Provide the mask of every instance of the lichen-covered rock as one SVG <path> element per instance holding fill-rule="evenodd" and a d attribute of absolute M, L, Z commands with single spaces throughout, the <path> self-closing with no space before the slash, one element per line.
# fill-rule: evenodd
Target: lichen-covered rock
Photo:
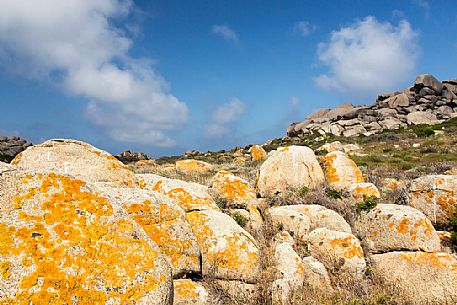
<path fill-rule="evenodd" d="M 440 240 L 436 232 L 429 219 L 423 213 L 416 209 L 406 206 L 394 204 L 379 204 L 367 213 L 363 212 L 355 225 L 359 236 L 364 240 L 367 247 L 374 252 L 382 252 L 404 250 L 419 250 L 429 252 L 440 251 Z"/>
<path fill-rule="evenodd" d="M 190 159 L 186 159 L 188 160 L 180 160 L 176 161 L 176 170 L 179 172 L 186 174 L 207 174 L 214 170 L 214 166 L 206 162 L 198 160 Z"/>
<path fill-rule="evenodd" d="M 96 148 L 89 144 L 80 141 L 72 140 L 56 140 L 49 140 L 41 144 L 30 147 L 18 155 L 13 159 L 12 164 L 31 170 L 43 170 L 65 175 L 70 175 L 76 178 L 89 182 L 109 182 L 119 186 L 135 186 L 135 175 L 121 162 L 105 151 Z"/>
<path fill-rule="evenodd" d="M 309 232 L 310 224 L 310 220 L 308 216 L 302 211 L 290 207 L 293 206 L 280 206 L 278 207 L 272 207 L 266 211 L 266 215 L 270 220 L 271 225 L 275 228 L 279 230 L 284 230 L 290 233 L 296 240 L 301 241 L 305 240 L 306 237 Z"/>
<path fill-rule="evenodd" d="M 305 272 L 302 260 L 298 254 L 293 250 L 294 239 L 285 231 L 276 234 L 273 243 L 274 261 L 274 265 L 276 269 L 276 280 L 272 287 L 279 286 L 283 288 L 278 290 L 273 289 L 272 293 L 273 303 L 276 304 L 288 304 L 289 299 L 293 292 L 296 291 L 301 290 L 303 284 Z"/>
<path fill-rule="evenodd" d="M 266 152 L 261 145 L 254 145 L 250 147 L 251 159 L 254 161 L 262 161 L 266 159 L 267 158 L 267 154 Z"/>
<path fill-rule="evenodd" d="M 351 197 L 357 201 L 362 201 L 367 198 L 373 197 L 376 198 L 380 198 L 380 193 L 378 189 L 375 185 L 371 183 L 364 182 L 362 183 L 355 183 L 347 187 L 345 190 Z"/>
<path fill-rule="evenodd" d="M 225 198 L 231 206 L 240 207 L 245 207 L 250 204 L 256 204 L 256 194 L 254 189 L 250 187 L 248 182 L 242 178 L 238 177 L 227 171 L 219 171 L 213 178 L 210 185 L 215 196 L 221 198 Z"/>
<path fill-rule="evenodd" d="M 329 153 L 325 156 L 322 159 L 324 166 L 324 170 L 325 178 L 331 188 L 336 189 L 342 190 L 356 183 L 360 183 L 364 182 L 364 177 L 363 179 L 362 173 L 353 160 L 350 159 L 345 153 L 338 151 L 334 151 Z"/>
<path fill-rule="evenodd" d="M 421 305 L 419 304 L 449 305 L 456 304 L 457 300 L 457 260 L 451 254 L 442 252 L 435 252 L 431 253 L 423 252 L 389 252 L 389 253 L 373 255 L 371 259 L 373 276 L 384 284 L 388 292 L 398 298 L 399 303 Z"/>
<path fill-rule="evenodd" d="M 207 210 L 187 213 L 187 218 L 199 244 L 202 255 L 202 271 L 203 275 L 213 278 L 225 279 L 242 280 L 249 282 L 256 282 L 258 277 L 260 264 L 259 259 L 259 251 L 253 237 L 236 223 L 231 217 L 221 212 Z"/>
<path fill-rule="evenodd" d="M 268 158 L 262 165 L 259 171 L 256 183 L 257 192 L 263 197 L 270 197 L 286 191 L 290 189 L 298 189 L 305 186 L 312 189 L 322 187 L 324 182 L 324 176 L 321 168 L 313 152 L 310 148 L 303 146 L 291 146 L 279 148 L 275 151 L 270 153 Z"/>
<path fill-rule="evenodd" d="M 285 207 L 288 209 L 294 210 L 302 213 L 309 217 L 310 223 L 309 231 L 319 228 L 325 228 L 330 230 L 346 232 L 351 234 L 351 227 L 341 215 L 336 212 L 332 210 L 316 204 L 300 204 L 298 205 L 292 205 Z"/>
<path fill-rule="evenodd" d="M 191 280 L 192 279 L 178 279 L 173 281 L 174 285 L 174 294 L 173 305 L 211 305 L 209 294 L 205 287 L 199 283 Z"/>
<path fill-rule="evenodd" d="M 52 173 L 37 173 L 16 170 L 0 173 L 0 300 L 5 304 L 163 304 L 171 303 L 172 283 L 171 268 L 159 249 L 137 224 L 121 208 L 111 204 L 107 198 L 96 195 L 87 187 L 85 182 Z"/>
<path fill-rule="evenodd" d="M 308 244 L 311 255 L 324 264 L 327 269 L 336 272 L 342 271 L 349 274 L 358 275 L 362 274 L 366 266 L 364 254 L 359 241 L 355 236 L 349 233 L 329 230 L 324 228 L 318 228 L 309 233 L 308 238 Z"/>
<path fill-rule="evenodd" d="M 335 151 L 342 151 L 343 153 L 344 149 L 342 143 L 339 141 L 335 141 L 333 142 L 324 144 L 317 149 L 317 151 L 327 152 L 327 153 Z"/>
<path fill-rule="evenodd" d="M 444 224 L 448 222 L 450 217 L 456 213 L 457 213 L 457 175 L 430 175 L 428 176 L 420 177 L 412 181 L 409 196 L 409 205 L 423 212 L 433 223 Z"/>
<path fill-rule="evenodd" d="M 264 239 L 264 227 L 263 229 L 264 222 L 259 210 L 256 206 L 252 205 L 248 205 L 245 209 L 230 209 L 229 214 L 241 225 L 237 219 L 241 219 L 242 222 L 246 222 L 243 228 L 247 230 L 255 239 L 257 241 Z"/>
<path fill-rule="evenodd" d="M 179 206 L 171 202 L 169 198 L 165 198 L 150 191 L 140 189 L 116 188 L 96 186 L 96 190 L 103 196 L 110 199 L 112 203 L 122 207 L 130 216 L 135 222 L 139 224 L 148 235 L 159 247 L 168 260 L 173 270 L 173 274 L 174 278 L 181 276 L 182 274 L 191 273 L 197 274 L 201 273 L 200 262 L 200 250 L 196 239 L 187 221 L 185 213 Z"/>
<path fill-rule="evenodd" d="M 136 177 L 141 188 L 157 192 L 166 196 L 172 200 L 176 204 L 181 207 L 184 211 L 188 212 L 196 210 L 220 210 L 208 192 L 208 187 L 200 184 L 188 182 L 176 179 L 167 178 L 152 174 L 138 174 Z"/>
<path fill-rule="evenodd" d="M 309 256 L 302 259 L 302 264 L 304 268 L 304 274 L 305 278 L 304 282 L 304 286 L 311 290 L 313 292 L 319 295 L 328 296 L 332 295 L 334 292 L 327 270 L 324 265 L 313 257 Z"/>

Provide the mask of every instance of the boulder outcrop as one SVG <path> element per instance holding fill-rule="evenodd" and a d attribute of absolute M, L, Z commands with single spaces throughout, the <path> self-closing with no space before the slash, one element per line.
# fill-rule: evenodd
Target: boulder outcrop
<path fill-rule="evenodd" d="M 18 154 L 27 148 L 32 145 L 32 143 L 26 140 L 16 136 L 0 136 L 0 161 L 10 161 Z"/>

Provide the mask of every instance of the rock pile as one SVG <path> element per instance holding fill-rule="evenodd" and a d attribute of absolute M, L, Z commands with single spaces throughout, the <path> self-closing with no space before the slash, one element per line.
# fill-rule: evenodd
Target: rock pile
<path fill-rule="evenodd" d="M 295 136 L 302 137 L 317 134 L 323 135 L 330 134 L 338 136 L 371 135 L 386 129 L 398 129 L 409 125 L 426 124 L 432 125 L 457 116 L 457 79 L 446 80 L 441 82 L 431 75 L 426 74 L 417 76 L 413 86 L 398 92 L 380 94 L 372 106 L 355 106 L 349 103 L 345 103 L 333 109 L 322 109 L 310 115 L 302 122 L 291 124 L 287 130 L 287 135 L 291 137 Z"/>
<path fill-rule="evenodd" d="M 150 160 L 150 157 L 146 154 L 142 152 L 132 152 L 129 150 L 127 150 L 123 152 L 116 155 L 115 157 L 119 160 L 125 164 L 127 163 L 140 161 L 143 160 Z"/>
<path fill-rule="evenodd" d="M 28 147 L 32 145 L 32 143 L 21 138 L 16 136 L 0 136 L 0 161 L 9 161 L 14 158 L 17 154 L 24 150 Z"/>
<path fill-rule="evenodd" d="M 13 304 L 53 303 L 58 304 L 257 304 L 261 303 L 290 304 L 301 295 L 302 300 L 315 296 L 315 300 L 334 300 L 343 289 L 354 290 L 353 284 L 369 280 L 381 283 L 383 289 L 398 304 L 454 304 L 457 299 L 457 260 L 454 253 L 446 252 L 434 225 L 444 223 L 454 213 L 457 176 L 447 175 L 421 177 L 412 182 L 408 205 L 381 203 L 355 213 L 357 204 L 371 196 L 380 197 L 377 187 L 367 182 L 356 164 L 344 153 L 335 151 L 318 158 L 310 148 L 302 146 L 283 147 L 268 154 L 257 175 L 255 188 L 246 180 L 229 171 L 205 172 L 214 175 L 209 186 L 148 174 L 135 174 L 113 156 L 86 143 L 73 140 L 51 140 L 22 151 L 10 164 L 0 162 L 0 303 Z M 323 203 L 324 189 L 328 187 L 349 193 L 340 199 L 333 199 L 331 207 Z M 318 196 L 308 202 L 284 202 L 279 199 L 314 191 Z M 342 205 L 354 212 L 350 220 L 346 214 L 337 212 Z"/>

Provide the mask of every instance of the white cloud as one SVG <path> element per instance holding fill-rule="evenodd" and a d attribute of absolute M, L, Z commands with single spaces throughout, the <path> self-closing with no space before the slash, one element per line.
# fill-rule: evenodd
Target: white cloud
<path fill-rule="evenodd" d="M 213 113 L 209 124 L 204 127 L 205 134 L 210 137 L 225 135 L 230 134 L 230 125 L 234 122 L 244 113 L 246 106 L 244 103 L 237 98 L 233 98 L 226 103 L 222 104 L 217 107 Z"/>
<path fill-rule="evenodd" d="M 294 31 L 305 37 L 309 35 L 316 30 L 316 26 L 311 24 L 307 21 L 299 21 L 294 24 Z"/>
<path fill-rule="evenodd" d="M 223 38 L 236 44 L 240 43 L 239 42 L 239 40 L 238 36 L 235 31 L 231 29 L 228 25 L 214 25 L 212 28 L 212 33 L 217 35 Z"/>
<path fill-rule="evenodd" d="M 352 97 L 372 97 L 381 91 L 397 89 L 398 85 L 413 78 L 416 64 L 418 46 L 416 40 L 418 33 L 414 31 L 406 20 L 401 21 L 398 26 L 387 23 L 378 22 L 375 17 L 368 17 L 356 22 L 352 25 L 331 33 L 330 41 L 326 43 L 320 43 L 318 49 L 318 59 L 329 68 L 329 73 L 321 75 L 315 78 L 316 85 L 327 90 L 334 90 Z"/>
<path fill-rule="evenodd" d="M 188 107 L 169 92 L 169 86 L 163 78 L 155 72 L 149 59 L 135 59 L 129 56 L 129 50 L 134 42 L 125 33 L 131 33 L 135 26 L 127 23 L 126 30 L 112 24 L 113 20 L 123 21 L 133 9 L 132 1 L 112 0 L 84 1 L 80 0 L 35 0 L 32 6 L 28 0 L 2 1 L 0 13 L 0 66 L 34 79 L 48 80 L 57 84 L 64 90 L 73 94 L 86 97 L 90 100 L 86 113 L 90 120 L 104 129 L 113 138 L 121 141 L 164 146 L 170 146 L 174 143 L 166 134 L 170 130 L 180 128 L 188 119 Z"/>

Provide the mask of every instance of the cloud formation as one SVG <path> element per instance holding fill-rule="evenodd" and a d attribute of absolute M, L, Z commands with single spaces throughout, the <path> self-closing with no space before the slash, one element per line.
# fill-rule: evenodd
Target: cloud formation
<path fill-rule="evenodd" d="M 314 79 L 317 85 L 324 89 L 338 92 L 355 98 L 372 97 L 381 91 L 394 89 L 404 82 L 410 80 L 414 75 L 416 65 L 418 45 L 416 40 L 418 35 L 411 27 L 408 21 L 402 19 L 397 27 L 387 22 L 381 23 L 374 17 L 369 16 L 337 31 L 331 33 L 329 42 L 318 44 L 318 60 L 329 69 L 329 73 L 318 76 Z"/>
<path fill-rule="evenodd" d="M 219 136 L 226 135 L 230 133 L 230 125 L 238 119 L 244 112 L 246 107 L 245 103 L 244 103 L 237 98 L 233 98 L 226 103 L 222 104 L 217 107 L 213 113 L 209 124 L 204 127 L 205 134 L 209 137 L 214 137 Z"/>
<path fill-rule="evenodd" d="M 316 26 L 314 25 L 313 25 L 307 21 L 299 21 L 294 24 L 294 31 L 304 37 L 306 37 L 316 30 Z"/>
<path fill-rule="evenodd" d="M 122 20 L 128 17 L 134 7 L 132 1 L 110 0 L 87 1 L 73 0 L 36 0 L 32 6 L 28 0 L 4 1 L 0 13 L 0 67 L 20 73 L 27 77 L 42 80 L 49 80 L 71 94 L 86 97 L 89 101 L 85 115 L 95 124 L 101 127 L 114 139 L 121 141 L 162 146 L 170 146 L 175 143 L 167 135 L 168 131 L 179 128 L 189 119 L 187 106 L 170 93 L 169 85 L 153 68 L 151 59 L 134 59 L 128 54 L 133 42 L 126 33 L 131 31 L 133 25 L 129 24 L 127 30 L 114 25 L 113 20 Z"/>
<path fill-rule="evenodd" d="M 238 36 L 235 31 L 231 29 L 228 25 L 214 25 L 212 28 L 212 33 L 221 37 L 228 41 L 230 41 L 236 44 L 240 43 L 239 42 L 239 40 Z"/>

